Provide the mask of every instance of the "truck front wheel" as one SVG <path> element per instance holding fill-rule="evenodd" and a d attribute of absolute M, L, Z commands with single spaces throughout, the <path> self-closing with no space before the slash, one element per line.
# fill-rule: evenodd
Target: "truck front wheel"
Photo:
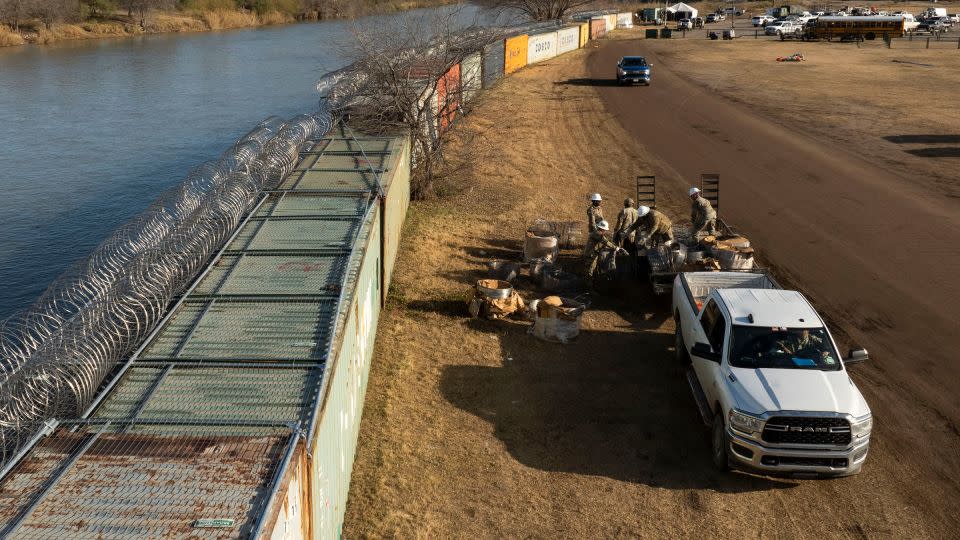
<path fill-rule="evenodd" d="M 715 467 L 721 471 L 728 471 L 730 468 L 727 450 L 728 444 L 727 436 L 723 419 L 722 409 L 714 417 L 712 429 L 712 457 Z"/>

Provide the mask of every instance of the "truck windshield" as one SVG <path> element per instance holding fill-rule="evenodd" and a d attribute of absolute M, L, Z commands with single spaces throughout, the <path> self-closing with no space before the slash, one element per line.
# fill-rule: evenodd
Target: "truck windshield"
<path fill-rule="evenodd" d="M 625 58 L 621 64 L 625 67 L 639 67 L 646 66 L 646 61 L 642 58 Z"/>
<path fill-rule="evenodd" d="M 730 354 L 730 366 L 755 369 L 760 368 L 807 369 L 829 371 L 840 370 L 841 366 L 838 355 L 825 329 L 821 328 L 779 328 L 744 326 L 737 325 L 733 327 Z"/>

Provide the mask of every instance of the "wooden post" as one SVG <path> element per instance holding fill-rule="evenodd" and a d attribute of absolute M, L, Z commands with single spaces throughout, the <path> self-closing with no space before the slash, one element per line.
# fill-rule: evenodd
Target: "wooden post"
<path fill-rule="evenodd" d="M 926 49 L 929 49 L 930 43 L 930 38 L 928 37 L 926 41 Z"/>

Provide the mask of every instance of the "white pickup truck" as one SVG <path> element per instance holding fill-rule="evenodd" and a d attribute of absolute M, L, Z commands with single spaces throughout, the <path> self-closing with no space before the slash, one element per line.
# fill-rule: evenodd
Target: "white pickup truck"
<path fill-rule="evenodd" d="M 735 467 L 777 474 L 840 476 L 858 474 L 866 458 L 872 426 L 871 410 L 845 368 L 868 358 L 865 349 L 852 350 L 846 358 L 840 359 L 836 344 L 819 315 L 800 292 L 783 290 L 765 274 L 734 272 L 695 272 L 678 274 L 673 289 L 673 310 L 676 322 L 676 352 L 678 360 L 688 366 L 687 379 L 705 423 L 712 427 L 711 447 L 715 465 L 724 470 Z"/>

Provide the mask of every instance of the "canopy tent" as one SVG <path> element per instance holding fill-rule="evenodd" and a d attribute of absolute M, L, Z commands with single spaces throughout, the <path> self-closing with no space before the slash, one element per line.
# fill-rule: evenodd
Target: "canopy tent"
<path fill-rule="evenodd" d="M 665 8 L 668 13 L 673 15 L 672 19 L 677 19 L 688 18 L 692 19 L 698 16 L 698 10 L 687 4 L 681 2 Z"/>

